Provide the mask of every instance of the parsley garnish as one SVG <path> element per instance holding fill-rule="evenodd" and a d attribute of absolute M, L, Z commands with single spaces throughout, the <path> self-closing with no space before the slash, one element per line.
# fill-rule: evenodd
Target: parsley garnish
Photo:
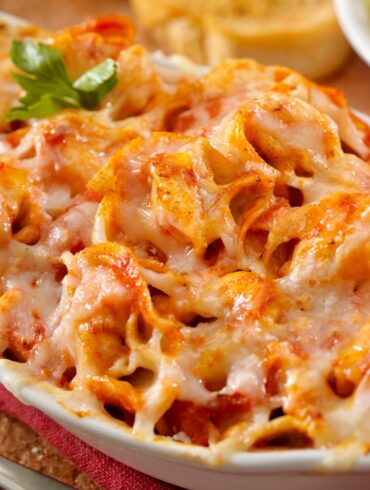
<path fill-rule="evenodd" d="M 114 88 L 118 81 L 116 63 L 111 59 L 107 59 L 82 75 L 78 80 L 72 82 L 67 72 L 66 67 L 59 51 L 43 43 L 36 43 L 29 39 L 19 41 L 13 41 L 10 56 L 15 66 L 25 74 L 12 73 L 12 77 L 26 93 L 20 100 L 21 105 L 12 109 L 6 116 L 7 121 L 46 117 L 66 108 L 84 108 L 90 110 L 96 108 L 108 93 Z"/>

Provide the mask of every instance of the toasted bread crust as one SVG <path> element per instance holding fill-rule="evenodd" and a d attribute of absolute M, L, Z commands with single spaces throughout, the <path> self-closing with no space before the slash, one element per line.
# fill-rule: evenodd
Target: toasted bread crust
<path fill-rule="evenodd" d="M 268 16 L 264 15 L 269 1 L 255 3 L 238 1 L 228 2 L 221 0 L 217 2 L 205 2 L 200 11 L 198 2 L 186 2 L 182 0 L 158 0 L 154 15 L 149 0 L 132 0 L 133 7 L 138 19 L 156 44 L 167 52 L 176 52 L 190 57 L 199 63 L 215 65 L 227 57 L 251 57 L 268 64 L 283 64 L 300 71 L 305 75 L 315 79 L 322 79 L 340 68 L 350 54 L 350 48 L 338 25 L 331 2 L 325 1 L 304 2 L 284 1 L 275 2 Z"/>

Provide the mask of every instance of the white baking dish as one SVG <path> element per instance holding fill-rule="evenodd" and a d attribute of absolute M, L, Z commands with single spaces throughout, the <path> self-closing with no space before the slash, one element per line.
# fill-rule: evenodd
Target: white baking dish
<path fill-rule="evenodd" d="M 150 442 L 133 438 L 122 424 L 99 415 L 81 416 L 81 410 L 77 411 L 78 400 L 68 396 L 63 390 L 52 388 L 45 382 L 36 382 L 26 374 L 25 366 L 6 360 L 0 360 L 0 381 L 23 402 L 38 408 L 76 436 L 115 459 L 147 474 L 191 490 L 260 490 L 264 490 L 273 486 L 274 490 L 337 490 L 340 484 L 343 488 L 368 489 L 370 484 L 370 455 L 360 458 L 351 469 L 338 468 L 338 461 L 336 468 L 330 467 L 331 453 L 324 450 L 300 450 L 247 452 L 233 453 L 226 464 L 210 466 L 206 463 L 204 456 L 206 449 L 201 447 L 186 447 L 182 444 L 170 441 L 166 442 Z"/>

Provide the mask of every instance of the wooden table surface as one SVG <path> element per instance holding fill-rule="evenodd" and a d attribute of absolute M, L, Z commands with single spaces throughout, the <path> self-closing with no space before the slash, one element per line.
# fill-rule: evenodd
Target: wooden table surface
<path fill-rule="evenodd" d="M 29 429 L 0 413 L 0 453 L 64 481 L 70 485 L 83 490 L 97 490 L 98 488 L 87 476 L 83 474 L 39 437 Z M 0 10 L 8 12 L 25 18 L 33 22 L 51 29 L 57 29 L 83 20 L 86 16 L 112 12 L 129 13 L 129 8 L 125 0 L 0 0 Z M 353 107 L 370 115 L 370 68 L 363 63 L 357 56 L 353 55 L 341 72 L 330 78 L 325 83 L 342 89 Z"/>

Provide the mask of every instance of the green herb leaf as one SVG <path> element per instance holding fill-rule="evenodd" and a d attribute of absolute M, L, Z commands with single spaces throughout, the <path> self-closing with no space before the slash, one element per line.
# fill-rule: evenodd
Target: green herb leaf
<path fill-rule="evenodd" d="M 40 118 L 47 117 L 56 113 L 63 109 L 76 107 L 76 104 L 69 102 L 65 99 L 54 96 L 50 94 L 42 95 L 38 101 L 28 106 L 22 106 L 13 108 L 8 114 L 8 120 L 26 120 L 30 118 Z"/>
<path fill-rule="evenodd" d="M 13 41 L 10 56 L 15 66 L 25 73 L 12 73 L 12 77 L 25 92 L 24 96 L 20 98 L 21 105 L 12 109 L 6 116 L 7 121 L 18 120 L 25 120 L 31 118 L 47 117 L 65 108 L 83 108 L 91 110 L 97 107 L 118 82 L 116 64 L 113 60 L 108 59 L 88 71 L 73 83 L 68 74 L 60 52 L 54 48 L 42 43 L 36 43 L 29 39 L 21 41 Z"/>
<path fill-rule="evenodd" d="M 106 59 L 106 60 L 83 74 L 79 79 L 74 82 L 73 87 L 78 90 L 80 97 L 81 103 L 85 108 L 92 109 L 100 104 L 107 94 L 114 88 L 118 81 L 117 74 L 116 63 L 110 59 Z"/>

